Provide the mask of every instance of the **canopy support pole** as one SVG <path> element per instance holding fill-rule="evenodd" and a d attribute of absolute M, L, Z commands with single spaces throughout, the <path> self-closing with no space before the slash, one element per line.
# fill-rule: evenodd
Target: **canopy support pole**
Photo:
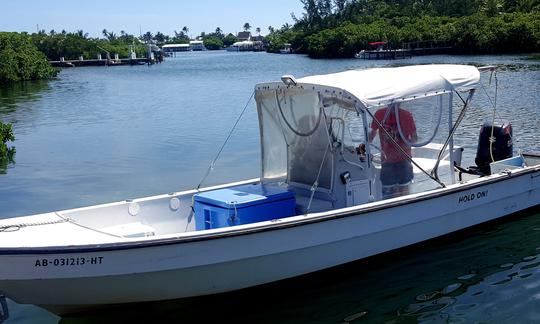
<path fill-rule="evenodd" d="M 460 113 L 445 142 L 438 155 L 437 160 L 433 169 L 432 170 L 432 174 L 433 178 L 437 179 L 438 183 L 440 181 L 438 175 L 438 168 L 443 155 L 451 140 L 458 127 L 462 121 L 465 115 L 466 111 L 469 106 L 475 91 L 474 89 L 471 89 L 468 96 L 464 101 L 457 91 L 455 91 L 456 93 L 464 103 L 463 107 Z M 448 153 L 453 155 L 453 152 Z"/>

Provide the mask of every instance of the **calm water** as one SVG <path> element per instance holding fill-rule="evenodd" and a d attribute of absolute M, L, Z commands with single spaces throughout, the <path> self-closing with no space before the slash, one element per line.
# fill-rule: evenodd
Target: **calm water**
<path fill-rule="evenodd" d="M 16 153 L 15 162 L 0 178 L 0 218 L 44 212 L 176 191 L 196 186 L 252 93 L 255 83 L 277 79 L 284 74 L 301 76 L 390 64 L 447 63 L 501 64 L 507 66 L 499 74 L 498 118 L 513 121 L 515 149 L 540 151 L 539 113 L 540 89 L 540 69 L 520 56 L 442 56 L 420 57 L 404 61 L 312 60 L 302 56 L 253 53 L 206 52 L 202 53 L 186 53 L 157 66 L 65 69 L 55 81 L 18 85 L 9 89 L 0 89 L 0 119 L 14 124 Z M 218 296 L 123 307 L 61 320 L 66 323 L 140 321 L 219 321 L 340 323 L 344 321 L 401 323 L 406 322 L 540 322 L 540 210 L 532 210 L 495 224 L 491 224 L 437 241 L 311 275 L 244 291 Z M 253 101 L 206 183 L 210 184 L 259 176 L 259 142 L 255 108 Z M 474 152 L 479 125 L 490 116 L 486 93 L 481 89 L 465 122 L 460 144 Z M 10 302 L 11 322 L 56 322 L 60 319 L 40 309 Z"/>

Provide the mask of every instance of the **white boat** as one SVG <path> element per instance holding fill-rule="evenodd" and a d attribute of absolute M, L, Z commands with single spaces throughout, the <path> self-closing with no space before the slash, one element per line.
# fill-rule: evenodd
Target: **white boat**
<path fill-rule="evenodd" d="M 232 52 L 256 51 L 260 51 L 263 50 L 263 45 L 262 41 L 256 41 L 244 40 L 246 41 L 241 41 L 233 43 L 233 44 L 226 48 L 227 51 Z"/>
<path fill-rule="evenodd" d="M 286 75 L 278 82 L 258 84 L 255 89 L 261 136 L 262 177 L 217 186 L 82 208 L 0 220 L 0 293 L 20 303 L 38 305 L 60 315 L 101 305 L 173 299 L 226 292 L 297 276 L 364 258 L 450 233 L 538 205 L 540 198 L 540 155 L 524 153 L 503 157 L 495 155 L 493 142 L 488 153 L 496 156 L 470 175 L 453 167 L 475 155 L 454 145 L 453 139 L 480 79 L 480 71 L 473 66 L 449 65 L 428 65 L 351 71 L 296 79 Z M 414 182 L 408 186 L 410 192 L 393 198 L 383 197 L 380 175 L 382 157 L 377 148 L 378 138 L 369 143 L 370 130 L 376 128 L 374 116 L 380 107 L 400 107 L 412 112 L 417 124 L 417 139 L 409 157 L 414 165 Z M 511 128 L 504 126 L 488 128 L 501 132 L 502 146 L 509 147 L 503 139 L 511 134 Z M 452 107 L 454 99 L 462 99 L 465 104 L 457 116 Z"/>
<path fill-rule="evenodd" d="M 360 59 L 365 59 L 366 57 L 366 52 L 365 50 L 361 50 L 361 51 L 355 54 L 355 58 Z"/>
<path fill-rule="evenodd" d="M 190 47 L 192 51 L 205 51 L 207 50 L 205 46 L 204 45 L 204 41 L 200 40 L 189 41 L 189 47 Z"/>
<path fill-rule="evenodd" d="M 284 44 L 283 48 L 281 48 L 279 52 L 281 53 L 279 54 L 291 54 L 292 52 L 292 45 L 288 43 L 287 43 L 285 44 Z"/>

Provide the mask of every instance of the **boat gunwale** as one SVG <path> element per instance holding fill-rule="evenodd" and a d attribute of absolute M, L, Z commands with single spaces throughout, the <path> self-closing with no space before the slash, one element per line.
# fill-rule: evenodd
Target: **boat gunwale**
<path fill-rule="evenodd" d="M 260 233 L 324 222 L 354 216 L 360 216 L 368 213 L 413 203 L 437 198 L 472 189 L 478 187 L 532 174 L 540 171 L 540 164 L 519 169 L 510 170 L 488 176 L 470 180 L 471 182 L 458 183 L 454 186 L 446 187 L 400 197 L 394 198 L 386 203 L 369 206 L 361 205 L 334 210 L 309 214 L 302 219 L 283 222 L 271 220 L 272 224 L 268 224 L 238 229 L 233 228 L 215 233 L 205 233 L 179 237 L 170 237 L 154 239 L 122 242 L 68 246 L 29 247 L 15 248 L 0 248 L 0 256 L 21 255 L 64 254 L 99 252 L 136 249 L 197 242 L 255 234 Z M 540 157 L 540 154 L 526 154 Z"/>

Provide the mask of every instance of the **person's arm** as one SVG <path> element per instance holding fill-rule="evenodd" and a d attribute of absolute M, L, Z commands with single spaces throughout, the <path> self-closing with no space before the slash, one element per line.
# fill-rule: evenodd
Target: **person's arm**
<path fill-rule="evenodd" d="M 402 122 L 402 128 L 403 126 L 405 131 L 404 133 L 406 134 L 404 134 L 411 143 L 416 143 L 418 139 L 417 137 L 417 133 L 415 124 L 413 116 L 410 112 L 406 112 L 406 114 L 400 114 L 400 117 L 404 119 L 404 125 Z"/>
<path fill-rule="evenodd" d="M 371 122 L 370 128 L 371 128 L 370 132 L 368 134 L 368 143 L 371 143 L 376 136 L 379 128 L 379 126 L 375 119 L 379 120 L 382 119 L 379 115 L 382 110 L 377 110 L 379 111 L 375 112 L 374 118 Z"/>

